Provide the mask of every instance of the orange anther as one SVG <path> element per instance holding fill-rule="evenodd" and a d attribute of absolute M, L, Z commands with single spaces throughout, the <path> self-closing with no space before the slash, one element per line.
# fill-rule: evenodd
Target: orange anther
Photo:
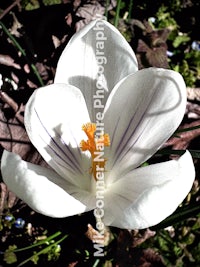
<path fill-rule="evenodd" d="M 102 168 L 100 169 L 104 169 L 106 161 L 107 160 L 101 157 L 103 153 L 104 147 L 105 146 L 110 146 L 110 139 L 108 134 L 101 134 L 99 138 L 95 137 L 96 128 L 96 124 L 92 123 L 87 123 L 82 126 L 82 129 L 86 134 L 88 138 L 88 140 L 87 141 L 83 140 L 81 141 L 80 146 L 80 147 L 82 151 L 86 151 L 88 150 L 91 154 L 91 158 L 92 162 L 90 172 L 93 176 L 96 181 L 97 179 L 97 169 Z"/>

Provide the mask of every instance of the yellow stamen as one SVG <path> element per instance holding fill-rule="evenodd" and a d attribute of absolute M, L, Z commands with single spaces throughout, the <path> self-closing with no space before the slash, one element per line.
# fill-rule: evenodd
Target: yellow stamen
<path fill-rule="evenodd" d="M 96 131 L 96 124 L 92 123 L 87 123 L 82 126 L 82 130 L 87 134 L 88 140 L 87 141 L 83 140 L 81 141 L 80 146 L 80 147 L 82 151 L 86 151 L 88 150 L 91 154 L 92 165 L 91 168 L 90 172 L 93 176 L 96 181 L 97 179 L 97 172 L 100 171 L 105 171 L 105 164 L 107 160 L 101 156 L 105 155 L 104 154 L 104 147 L 106 146 L 110 146 L 110 139 L 108 134 L 100 134 L 98 139 L 95 135 Z"/>

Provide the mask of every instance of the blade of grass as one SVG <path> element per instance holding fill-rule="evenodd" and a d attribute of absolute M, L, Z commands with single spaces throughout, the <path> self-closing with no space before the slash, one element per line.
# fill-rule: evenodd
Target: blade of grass
<path fill-rule="evenodd" d="M 59 232 L 57 232 L 49 237 L 44 239 L 45 240 L 42 240 L 32 245 L 22 248 L 14 250 L 13 252 L 19 252 L 34 248 L 34 247 L 39 246 L 51 241 L 51 240 L 55 238 L 61 234 L 61 232 L 57 231 Z"/>
<path fill-rule="evenodd" d="M 92 267 L 97 267 L 100 261 L 98 258 L 93 265 Z"/>
<path fill-rule="evenodd" d="M 127 20 L 128 18 L 128 22 L 131 18 L 131 14 L 133 7 L 133 0 L 130 0 L 129 3 L 128 16 Z"/>
<path fill-rule="evenodd" d="M 105 9 L 105 16 L 107 19 L 108 21 L 108 9 L 110 2 L 110 0 L 106 0 Z"/>
<path fill-rule="evenodd" d="M 182 207 L 178 208 L 172 215 L 168 217 L 163 221 L 157 225 L 150 228 L 153 230 L 157 230 L 162 229 L 180 222 L 187 219 L 195 216 L 198 214 L 200 214 L 200 207 L 199 203 L 195 203 L 197 204 L 189 205 Z"/>
<path fill-rule="evenodd" d="M 37 253 L 36 253 L 32 256 L 27 259 L 19 264 L 17 267 L 21 267 L 22 266 L 31 260 L 35 257 L 39 256 L 39 255 L 47 253 L 52 247 L 57 245 L 61 243 L 63 241 L 69 236 L 67 235 L 66 235 L 61 238 L 61 239 L 54 243 L 43 249 Z"/>
<path fill-rule="evenodd" d="M 117 29 L 117 27 L 119 22 L 119 17 L 121 6 L 121 0 L 118 0 L 117 3 L 117 7 L 115 16 L 114 25 Z"/>
<path fill-rule="evenodd" d="M 29 59 L 28 61 L 26 53 L 25 51 L 21 46 L 14 36 L 10 34 L 9 30 L 6 27 L 3 23 L 3 22 L 0 21 L 0 25 L 2 29 L 7 35 L 13 43 L 17 49 L 21 52 L 24 57 L 26 58 L 27 62 L 29 62 Z M 44 84 L 37 69 L 34 64 L 29 64 L 31 67 L 33 72 L 37 78 L 41 86 L 44 86 Z"/>
<path fill-rule="evenodd" d="M 182 155 L 187 151 L 185 150 L 177 150 L 167 149 L 163 149 L 156 152 L 158 153 L 155 154 L 160 155 Z M 189 150 L 191 149 L 187 150 L 190 152 L 193 158 L 200 158 L 200 150 Z"/>
<path fill-rule="evenodd" d="M 194 130 L 199 129 L 200 129 L 200 125 L 191 127 L 188 128 L 180 129 L 175 132 L 175 134 L 185 132 Z"/>

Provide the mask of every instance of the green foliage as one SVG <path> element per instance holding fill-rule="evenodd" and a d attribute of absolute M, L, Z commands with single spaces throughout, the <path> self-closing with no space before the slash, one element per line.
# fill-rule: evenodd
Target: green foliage
<path fill-rule="evenodd" d="M 180 34 L 176 36 L 173 42 L 173 44 L 172 42 L 174 48 L 178 48 L 181 44 L 184 44 L 190 41 L 190 37 L 186 34 Z"/>
<path fill-rule="evenodd" d="M 199 241 L 200 235 L 200 218 L 194 219 L 189 219 L 184 222 L 180 222 L 174 226 L 169 227 L 158 231 L 156 235 L 141 246 L 146 247 L 152 247 L 164 258 L 164 262 L 167 267 L 175 266 L 178 267 L 186 267 L 188 266 L 193 267 L 200 266 L 200 255 L 199 257 L 200 245 Z"/>
<path fill-rule="evenodd" d="M 195 267 L 200 266 L 200 245 L 199 241 L 200 235 L 200 218 L 196 218 L 193 215 L 192 218 L 183 223 L 178 223 L 174 226 L 166 229 L 159 230 L 156 236 L 143 244 L 144 247 L 152 247 L 162 255 L 167 266 L 186 267 L 186 266 Z M 187 86 L 193 87 L 200 78 L 200 52 L 192 50 L 190 47 L 190 37 L 189 33 L 180 33 L 180 27 L 174 18 L 174 14 L 181 9 L 181 0 L 171 0 L 166 3 L 167 6 L 161 5 L 156 14 L 156 22 L 152 25 L 159 29 L 168 28 L 172 31 L 168 39 L 168 44 L 170 48 L 175 56 L 170 59 L 170 64 L 172 68 L 182 74 L 186 82 Z M 62 234 L 59 232 L 41 241 L 36 241 L 24 248 L 19 248 L 15 245 L 9 246 L 4 252 L 4 261 L 8 264 L 12 264 L 17 262 L 17 255 L 25 250 L 29 252 L 29 257 L 18 265 L 20 266 L 25 266 L 27 262 L 31 261 L 36 265 L 40 263 L 43 258 L 47 261 L 55 261 L 59 258 L 61 251 L 60 243 L 68 236 L 61 237 L 57 242 L 57 237 Z M 121 1 L 117 1 L 118 5 L 117 22 L 116 22 L 120 30 L 127 40 L 130 41 L 132 37 L 132 32 L 128 29 L 126 24 L 122 24 L 119 15 L 123 15 L 127 10 L 130 16 L 131 13 L 126 3 Z M 25 10 L 32 10 L 40 7 L 40 0 L 22 0 L 22 5 Z M 13 219 L 9 221 L 4 220 L 4 218 L 0 218 L 0 231 L 8 229 L 13 229 L 13 223 L 15 219 L 13 216 Z M 84 246 L 81 250 L 76 250 L 77 254 L 84 258 L 86 263 L 91 257 L 91 251 L 86 250 Z M 61 0 L 43 0 L 43 5 L 51 5 L 61 3 Z M 148 0 L 140 2 L 141 9 L 145 10 L 148 6 Z M 98 259 L 92 267 L 100 266 Z M 110 266 L 110 261 L 107 261 L 107 265 L 103 266 Z M 180 217 L 178 217 L 177 221 L 181 221 Z M 132 6 L 134 1 L 130 1 Z M 175 59 L 177 55 L 179 59 Z"/>
<path fill-rule="evenodd" d="M 190 65 L 190 69 L 192 69 L 195 74 L 195 77 L 198 79 L 200 79 L 200 51 L 190 50 L 190 52 L 185 54 L 185 61 L 186 59 L 189 65 Z"/>
<path fill-rule="evenodd" d="M 49 261 L 55 261 L 59 258 L 61 250 L 61 246 L 57 244 L 53 246 L 48 250 L 47 254 L 48 260 Z"/>
<path fill-rule="evenodd" d="M 8 213 L 6 214 L 7 215 L 2 217 L 0 223 L 1 221 L 1 230 L 3 230 L 5 228 L 11 229 L 13 224 L 15 220 L 14 216 L 11 214 Z M 11 218 L 8 220 L 7 221 L 6 217 L 7 216 Z"/>
<path fill-rule="evenodd" d="M 17 262 L 17 257 L 15 253 L 13 251 L 17 249 L 17 246 L 15 245 L 10 245 L 6 251 L 5 250 L 4 256 L 4 260 L 7 264 L 11 264 Z"/>
<path fill-rule="evenodd" d="M 37 0 L 23 0 L 22 3 L 22 7 L 26 10 L 31 10 L 36 9 L 40 7 L 39 1 Z"/>
<path fill-rule="evenodd" d="M 176 21 L 175 20 L 172 16 L 168 9 L 169 8 L 165 6 L 161 6 L 158 10 L 156 14 L 156 19 L 157 17 L 156 23 L 156 27 L 159 28 L 169 28 L 171 30 L 177 30 L 178 26 Z"/>
<path fill-rule="evenodd" d="M 17 246 L 15 245 L 9 246 L 4 252 L 4 260 L 7 264 L 11 264 L 16 262 L 18 261 L 17 256 L 17 254 L 25 251 L 29 251 L 30 255 L 31 256 L 19 264 L 18 263 L 18 267 L 23 266 L 28 262 L 31 261 L 35 264 L 38 264 L 41 255 L 44 255 L 44 259 L 45 257 L 47 261 L 57 261 L 60 255 L 61 249 L 60 243 L 67 238 L 67 234 L 60 239 L 56 241 L 55 239 L 62 234 L 60 233 L 62 232 L 56 232 L 56 233 L 46 238 L 39 241 L 34 242 L 33 244 L 22 248 L 17 248 Z M 33 251 L 33 248 L 37 248 L 38 249 Z"/>
<path fill-rule="evenodd" d="M 32 10 L 36 9 L 40 7 L 40 1 L 38 0 L 22 0 L 22 7 L 26 10 Z M 61 4 L 62 1 L 60 0 L 44 0 L 41 2 L 45 5 L 48 5 Z"/>
<path fill-rule="evenodd" d="M 170 0 L 171 4 L 167 6 L 163 5 L 159 8 L 156 14 L 156 20 L 154 26 L 159 29 L 168 28 L 171 32 L 169 35 L 167 42 L 169 47 L 171 51 L 174 55 L 174 57 L 170 58 L 169 62 L 172 69 L 181 73 L 185 80 L 187 86 L 191 87 L 195 87 L 197 82 L 200 77 L 200 52 L 192 50 L 190 43 L 191 39 L 190 37 L 190 33 L 184 33 L 180 32 L 180 27 L 177 23 L 174 17 L 175 12 L 179 12 L 181 9 L 181 2 L 178 0 Z"/>
<path fill-rule="evenodd" d="M 59 0 L 43 0 L 44 5 L 50 5 L 59 4 L 63 1 Z"/>
<path fill-rule="evenodd" d="M 39 260 L 39 255 L 38 257 L 37 252 L 34 251 L 33 254 L 32 258 L 31 256 L 31 260 L 36 266 Z"/>
<path fill-rule="evenodd" d="M 180 0 L 170 0 L 172 1 L 168 1 L 170 2 L 169 6 L 171 7 L 172 12 L 176 12 L 181 10 L 182 6 L 182 4 Z"/>
<path fill-rule="evenodd" d="M 192 87 L 193 87 L 195 83 L 197 78 L 196 73 L 195 71 L 191 69 L 188 63 L 184 58 L 183 61 L 181 63 L 174 66 L 173 69 L 178 72 L 181 73 L 184 78 L 185 82 L 186 82 L 187 86 Z"/>
<path fill-rule="evenodd" d="M 158 8 L 153 17 L 155 17 L 155 22 L 150 22 L 151 26 L 156 30 L 170 29 L 170 32 L 166 41 L 169 51 L 173 54 L 168 60 L 170 68 L 181 73 L 185 80 L 187 86 L 192 87 L 197 87 L 200 79 L 200 52 L 192 50 L 191 45 L 191 41 L 193 41 L 190 36 L 191 32 L 186 33 L 181 31 L 181 26 L 177 23 L 176 19 L 176 15 L 180 13 L 183 8 L 183 3 L 179 0 L 172 0 L 168 1 L 164 1 L 159 5 L 158 3 L 156 4 Z M 137 8 L 141 10 L 148 10 L 150 4 L 148 1 L 144 1 L 141 3 L 135 4 L 135 2 L 129 1 L 129 4 L 124 5 L 122 1 L 117 1 L 118 5 L 114 17 L 115 24 L 129 43 L 132 38 L 132 33 L 130 29 L 127 23 L 126 25 L 127 20 L 123 18 L 126 13 L 128 13 L 128 19 L 131 19 L 131 13 L 135 14 L 134 13 L 134 9 Z M 130 5 L 133 12 L 129 9 Z M 121 17 L 118 17 L 120 13 Z"/>

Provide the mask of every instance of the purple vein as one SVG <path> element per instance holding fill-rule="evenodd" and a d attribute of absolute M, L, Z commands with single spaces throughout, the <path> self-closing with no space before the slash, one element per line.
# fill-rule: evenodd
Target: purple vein
<path fill-rule="evenodd" d="M 47 134 L 50 138 L 55 146 L 65 155 L 66 159 L 68 159 L 68 161 L 64 160 L 64 158 L 57 152 L 56 151 L 50 144 L 47 144 L 47 145 L 57 156 L 59 158 L 73 169 L 75 169 L 76 168 L 82 175 L 82 172 L 78 164 L 78 168 L 77 169 L 77 165 L 76 163 L 76 166 L 74 162 L 66 153 L 51 135 L 48 131 L 47 129 L 42 122 L 39 116 L 39 115 L 35 109 L 34 110 L 42 127 Z M 65 143 L 66 148 L 69 150 L 69 148 Z M 71 150 L 70 153 L 72 154 Z M 77 163 L 76 161 L 75 162 Z"/>
<path fill-rule="evenodd" d="M 156 92 L 157 91 L 155 91 L 151 98 L 151 99 L 146 107 L 142 115 L 135 126 L 133 132 L 131 132 L 130 136 L 129 136 L 124 145 L 122 145 L 123 141 L 125 138 L 127 134 L 130 130 L 131 125 L 134 124 L 133 122 L 138 111 L 139 107 L 139 105 L 135 112 L 134 116 L 132 117 L 128 124 L 128 126 L 124 132 L 116 149 L 117 153 L 116 152 L 115 160 L 113 164 L 114 166 L 119 159 L 120 158 L 124 157 L 136 143 L 139 139 L 140 138 L 142 133 L 144 132 L 145 128 L 144 128 L 139 136 L 135 139 L 133 143 L 129 145 L 129 147 L 122 156 L 122 153 L 125 147 L 128 147 L 128 143 L 129 144 L 132 137 L 135 133 L 138 127 L 138 126 L 143 119 L 146 113 L 146 112 L 150 106 L 152 102 L 154 96 Z M 118 121 L 117 125 L 119 123 L 120 119 L 121 116 L 120 115 Z"/>

